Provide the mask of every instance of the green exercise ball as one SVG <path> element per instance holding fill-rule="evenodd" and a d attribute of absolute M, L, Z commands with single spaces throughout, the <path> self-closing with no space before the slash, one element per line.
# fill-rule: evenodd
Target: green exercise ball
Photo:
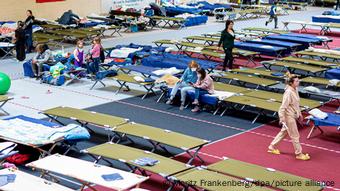
<path fill-rule="evenodd" d="M 11 85 L 11 81 L 8 75 L 4 73 L 0 72 L 0 95 L 2 95 L 6 94 L 9 89 Z"/>

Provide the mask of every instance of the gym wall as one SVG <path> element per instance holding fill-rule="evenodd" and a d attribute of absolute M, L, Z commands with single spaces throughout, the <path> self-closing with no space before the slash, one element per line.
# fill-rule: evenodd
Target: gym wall
<path fill-rule="evenodd" d="M 89 13 L 94 13 L 99 14 L 101 11 L 101 0 L 67 0 L 59 2 L 40 3 L 36 3 L 36 0 L 0 0 L 0 5 L 1 9 L 0 14 L 0 21 L 11 21 L 24 20 L 26 17 L 26 10 L 31 9 L 33 13 L 36 18 L 44 18 L 54 20 L 61 16 L 63 12 L 64 12 L 70 9 L 75 13 L 82 17 L 91 14 Z"/>

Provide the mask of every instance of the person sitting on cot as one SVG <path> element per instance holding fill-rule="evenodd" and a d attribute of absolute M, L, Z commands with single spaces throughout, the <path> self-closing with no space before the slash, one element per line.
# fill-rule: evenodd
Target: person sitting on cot
<path fill-rule="evenodd" d="M 39 79 L 42 77 L 43 73 L 43 68 L 44 64 L 46 64 L 50 66 L 54 65 L 53 60 L 54 62 L 54 58 L 52 53 L 47 44 L 38 44 L 36 48 L 37 53 L 33 59 L 32 60 L 32 69 L 37 79 Z"/>
<path fill-rule="evenodd" d="M 213 80 L 206 72 L 204 69 L 200 68 L 197 71 L 197 77 L 198 79 L 196 83 L 191 85 L 194 89 L 195 87 L 195 91 L 194 102 L 191 104 L 195 105 L 195 108 L 190 111 L 194 112 L 198 112 L 200 108 L 199 105 L 199 100 L 200 96 L 207 94 L 212 94 L 214 93 L 214 89 Z"/>
<path fill-rule="evenodd" d="M 180 79 L 173 88 L 170 94 L 170 97 L 166 103 L 168 105 L 173 103 L 173 99 L 174 99 L 179 89 L 181 93 L 181 103 L 180 110 L 183 110 L 184 108 L 187 92 L 190 90 L 194 90 L 194 88 L 189 84 L 191 83 L 195 83 L 197 80 L 197 75 L 196 71 L 199 67 L 199 66 L 195 61 L 191 61 L 188 65 L 188 66 L 184 72 L 184 73 Z"/>

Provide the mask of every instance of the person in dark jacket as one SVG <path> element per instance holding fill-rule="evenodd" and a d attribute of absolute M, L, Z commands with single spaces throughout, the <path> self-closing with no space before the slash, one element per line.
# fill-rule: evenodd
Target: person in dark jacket
<path fill-rule="evenodd" d="M 80 20 L 80 17 L 72 12 L 72 10 L 68 10 L 68 11 L 63 13 L 63 14 L 58 21 L 59 24 L 65 25 L 76 24 L 78 25 Z"/>
<path fill-rule="evenodd" d="M 272 6 L 271 5 L 270 11 L 269 13 L 270 17 L 268 21 L 266 21 L 265 26 L 266 26 L 274 20 L 275 29 L 279 28 L 278 27 L 277 25 L 278 25 L 277 8 L 277 3 L 275 0 Z"/>
<path fill-rule="evenodd" d="M 26 56 L 25 51 L 25 32 L 23 28 L 24 27 L 24 23 L 22 21 L 18 21 L 17 24 L 17 29 L 15 31 L 15 37 L 14 41 L 15 41 L 16 52 L 16 56 L 17 60 L 21 61 L 25 60 Z"/>
<path fill-rule="evenodd" d="M 340 6 L 340 0 L 337 0 L 336 3 L 335 10 L 338 10 Z"/>
<path fill-rule="evenodd" d="M 32 52 L 33 48 L 33 26 L 35 18 L 33 15 L 31 10 L 27 10 L 27 17 L 25 21 L 24 26 L 26 42 L 26 48 L 28 53 Z"/>
<path fill-rule="evenodd" d="M 218 48 L 220 49 L 222 45 L 225 53 L 225 57 L 223 65 L 223 72 L 224 70 L 225 72 L 227 65 L 229 69 L 232 69 L 233 61 L 233 57 L 232 52 L 234 45 L 235 36 L 233 27 L 234 23 L 232 20 L 227 20 L 225 29 L 222 31 L 220 40 L 218 44 Z"/>

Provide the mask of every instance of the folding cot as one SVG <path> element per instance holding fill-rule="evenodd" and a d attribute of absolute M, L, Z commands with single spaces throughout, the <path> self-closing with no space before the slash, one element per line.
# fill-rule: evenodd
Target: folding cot
<path fill-rule="evenodd" d="M 246 42 L 260 44 L 276 46 L 288 48 L 291 52 L 293 52 L 305 49 L 301 44 L 289 42 L 284 41 L 272 40 L 260 39 L 257 39 L 253 40 L 246 40 Z"/>
<path fill-rule="evenodd" d="M 283 34 L 288 33 L 287 31 L 271 29 L 266 28 L 250 27 L 246 27 L 248 28 L 244 28 L 241 30 L 250 31 L 257 31 L 261 32 L 265 34 Z"/>
<path fill-rule="evenodd" d="M 213 171 L 240 178 L 245 179 L 252 182 L 256 185 L 260 185 L 265 186 L 276 189 L 290 191 L 319 191 L 323 189 L 321 186 L 311 185 L 312 180 L 294 175 L 280 171 L 270 168 L 266 168 L 256 165 L 224 157 L 224 160 L 218 162 L 207 166 L 207 169 Z M 283 181 L 294 182 L 298 182 L 302 186 L 296 185 L 286 185 L 279 183 Z"/>
<path fill-rule="evenodd" d="M 2 95 L 0 95 L 0 112 L 1 110 L 4 114 L 9 115 L 9 113 L 3 109 L 4 105 L 9 101 L 13 99 L 13 98 Z"/>
<path fill-rule="evenodd" d="M 300 85 L 299 89 L 299 93 L 304 95 L 304 96 L 308 97 L 311 95 L 313 95 L 315 97 L 320 97 L 324 99 L 328 99 L 329 100 L 324 103 L 329 102 L 334 100 L 337 101 L 339 104 L 340 102 L 340 95 L 339 91 L 333 91 L 329 89 L 318 88 L 320 91 L 317 92 L 308 90 L 304 88 L 308 88 L 306 86 Z M 276 91 L 284 91 L 286 86 L 286 84 L 281 83 L 277 84 L 270 87 Z"/>
<path fill-rule="evenodd" d="M 162 77 L 157 75 L 154 72 L 160 69 L 160 68 L 146 66 L 140 65 L 124 65 L 126 66 L 121 66 L 120 65 L 119 70 L 126 74 L 130 74 L 132 72 L 136 72 L 141 74 L 146 78 L 150 78 L 151 76 L 156 77 Z"/>
<path fill-rule="evenodd" d="M 64 40 L 64 36 L 57 35 L 53 35 L 45 33 L 33 33 L 33 39 L 37 44 L 44 43 L 57 43 L 57 45 L 61 44 L 65 39 Z M 47 42 L 42 42 L 42 38 L 45 41 Z"/>
<path fill-rule="evenodd" d="M 272 116 L 275 116 L 279 110 L 281 103 L 270 100 L 267 100 L 259 98 L 242 95 L 236 95 L 223 100 L 228 104 L 224 111 L 221 114 L 222 117 L 228 109 L 233 108 L 235 109 L 236 106 L 241 106 L 240 110 L 242 110 L 248 107 L 258 110 L 256 117 L 253 119 L 252 123 L 255 123 L 257 119 L 261 116 L 266 116 L 265 111 L 273 112 Z"/>
<path fill-rule="evenodd" d="M 97 162 L 102 159 L 111 164 L 111 162 L 104 159 L 111 159 L 119 161 L 125 164 L 132 172 L 139 171 L 144 176 L 148 176 L 147 171 L 157 174 L 161 176 L 166 179 L 171 176 L 175 174 L 192 168 L 190 165 L 176 161 L 170 158 L 161 156 L 148 151 L 144 151 L 139 149 L 109 142 L 99 145 L 83 150 L 83 153 L 87 153 L 94 158 Z M 148 159 L 157 161 L 155 165 L 141 165 L 138 161 L 143 159 Z"/>
<path fill-rule="evenodd" d="M 57 125 L 57 124 L 24 116 L 16 116 L 0 121 L 1 128 L 0 135 L 0 139 L 13 142 L 22 145 L 30 147 L 36 150 L 40 153 L 41 158 L 51 154 L 51 153 L 58 144 L 65 146 L 68 148 L 65 152 L 65 154 L 73 148 L 76 149 L 76 143 L 79 141 L 89 139 L 90 136 L 87 131 L 83 128 L 79 126 L 72 124 L 62 127 Z"/>
<path fill-rule="evenodd" d="M 245 42 L 235 42 L 234 45 L 237 48 L 250 51 L 259 52 L 262 54 L 271 56 L 280 57 L 285 56 L 283 55 L 287 54 L 291 52 L 286 48 L 277 46 L 265 45 L 258 44 Z"/>
<path fill-rule="evenodd" d="M 326 68 L 317 67 L 304 64 L 290 62 L 274 61 L 264 61 L 260 63 L 265 67 L 265 68 L 270 70 L 272 66 L 274 66 L 282 68 L 281 72 L 282 71 L 285 69 L 292 73 L 295 73 L 296 70 L 303 71 L 307 73 L 308 75 L 311 74 L 315 76 L 316 76 L 320 75 L 326 71 Z"/>
<path fill-rule="evenodd" d="M 283 94 L 266 91 L 256 90 L 252 90 L 244 93 L 242 93 L 246 96 L 258 98 L 266 100 L 268 100 L 282 103 L 283 98 Z M 306 109 L 311 109 L 322 106 L 323 104 L 323 102 L 321 102 L 309 99 L 301 98 L 300 99 L 300 104 L 301 108 Z"/>
<path fill-rule="evenodd" d="M 326 86 L 326 88 L 329 87 L 340 88 L 340 83 L 339 83 L 336 85 L 334 85 L 330 84 L 329 80 L 324 78 L 314 77 L 308 76 L 310 77 L 306 77 L 301 79 L 301 83 L 310 84 L 314 85 L 313 84 Z"/>
<path fill-rule="evenodd" d="M 340 16 L 332 15 L 315 15 L 317 16 L 312 16 L 312 22 L 323 23 L 339 23 L 340 25 Z"/>
<path fill-rule="evenodd" d="M 319 129 L 321 133 L 325 132 L 321 129 L 321 126 L 334 127 L 336 127 L 339 131 L 340 129 L 340 116 L 339 114 L 327 113 L 327 118 L 323 119 L 318 118 L 316 117 L 312 117 L 308 119 L 313 122 L 313 125 L 307 137 L 308 140 L 310 138 L 312 134 L 315 129 Z"/>
<path fill-rule="evenodd" d="M 42 112 L 45 115 L 51 119 L 49 120 L 53 120 L 62 125 L 65 125 L 57 118 L 61 118 L 70 119 L 78 123 L 82 126 L 88 129 L 93 132 L 88 126 L 90 124 L 108 129 L 110 129 L 124 124 L 128 122 L 129 120 L 127 119 L 100 113 L 78 109 L 74 108 L 61 106 L 62 107 L 57 107 L 46 110 Z"/>
<path fill-rule="evenodd" d="M 277 73 L 282 75 L 273 75 L 278 72 L 267 70 L 263 70 L 255 68 L 251 68 L 241 67 L 238 69 L 232 69 L 232 72 L 241 73 L 263 77 L 278 80 L 284 80 L 284 76 L 285 77 L 283 73 Z"/>
<path fill-rule="evenodd" d="M 317 36 L 309 34 L 293 33 L 288 33 L 284 34 L 281 34 L 281 36 L 295 37 L 302 38 L 313 39 L 317 41 L 320 41 L 323 46 L 328 48 L 329 50 L 329 45 L 327 45 L 331 42 L 333 42 L 333 39 L 331 38 L 326 37 L 322 36 Z"/>
<path fill-rule="evenodd" d="M 1 190 L 8 191 L 19 191 L 23 190 L 28 191 L 37 191 L 37 187 L 39 190 L 48 191 L 74 191 L 74 190 L 58 184 L 38 177 L 16 169 L 5 168 L 7 169 L 4 169 L 0 170 L 0 176 L 8 176 L 13 177 L 14 174 L 15 178 L 12 180 L 8 180 L 7 178 L 8 183 L 4 185 L 1 186 Z"/>
<path fill-rule="evenodd" d="M 176 54 L 164 53 L 160 55 L 157 55 L 154 54 L 144 58 L 141 61 L 142 65 L 160 68 L 169 68 L 174 67 L 181 70 L 182 69 L 186 69 L 189 63 L 193 60 L 197 62 L 202 68 L 207 70 L 209 73 L 213 71 L 219 63 L 206 60 L 204 60 L 196 58 L 192 58 L 186 55 L 180 54 Z"/>
<path fill-rule="evenodd" d="M 285 21 L 283 22 L 284 26 L 284 29 L 288 31 L 289 31 L 288 26 L 290 24 L 296 24 L 301 25 L 302 29 L 301 27 L 300 32 L 304 31 L 307 32 L 307 31 L 306 27 L 309 26 L 316 26 L 321 28 L 320 30 L 320 34 L 322 35 L 326 34 L 330 32 L 330 28 L 329 24 L 325 23 L 308 22 L 302 21 Z"/>
<path fill-rule="evenodd" d="M 53 173 L 61 174 L 74 179 L 78 180 L 82 184 L 79 190 L 83 190 L 85 186 L 89 188 L 94 191 L 97 191 L 92 185 L 96 185 L 120 191 L 127 190 L 134 187 L 139 187 L 139 183 L 140 184 L 149 178 L 128 172 L 98 164 L 94 164 L 91 162 L 57 154 L 55 154 L 27 164 L 26 166 L 36 169 L 40 169 L 42 171 L 41 176 L 42 178 L 46 177 L 50 177 L 55 180 L 57 180 Z M 109 181 L 106 179 L 110 179 L 110 178 L 114 180 Z"/>
<path fill-rule="evenodd" d="M 3 53 L 3 54 L 0 58 L 1 59 L 3 59 L 9 56 L 14 56 L 13 53 L 13 51 L 15 47 L 15 45 L 11 43 L 7 42 L 0 42 L 0 51 L 4 52 Z"/>
<path fill-rule="evenodd" d="M 231 190 L 236 191 L 242 191 L 246 190 L 253 191 L 267 191 L 271 190 L 271 189 L 257 185 L 249 181 L 243 179 L 239 179 L 235 177 L 225 174 L 208 170 L 203 167 L 198 167 L 173 175 L 170 179 L 171 186 L 167 191 L 171 191 L 176 184 L 180 185 L 185 188 L 182 190 L 190 190 L 191 187 L 194 190 L 199 190 L 196 188 L 200 188 L 204 190 L 217 191 L 227 191 Z"/>
<path fill-rule="evenodd" d="M 62 36 L 67 39 L 86 39 L 88 36 L 86 34 L 82 33 L 78 33 L 69 31 L 59 30 L 53 30 L 51 31 L 47 31 L 48 33 Z"/>
<path fill-rule="evenodd" d="M 113 25 L 108 25 L 110 26 L 101 27 L 102 31 L 101 29 L 101 36 L 104 36 L 104 32 L 107 30 L 112 30 L 111 34 L 110 35 L 111 37 L 115 34 L 117 33 L 119 36 L 122 36 L 120 32 L 122 28 L 121 26 Z M 97 26 L 95 27 L 93 28 L 95 28 L 99 27 Z"/>
<path fill-rule="evenodd" d="M 297 43 L 301 44 L 307 48 L 315 44 L 320 44 L 323 42 L 319 39 L 313 39 L 307 38 L 295 37 L 279 35 L 270 35 L 265 37 L 264 38 L 264 39 L 277 40 L 279 40 L 284 41 Z"/>
<path fill-rule="evenodd" d="M 170 26 L 168 27 L 173 28 L 174 26 L 178 26 L 179 28 L 180 29 L 186 26 L 183 24 L 185 23 L 185 19 L 183 18 L 170 17 L 160 16 L 153 16 L 149 17 L 150 21 L 149 22 L 152 28 L 156 26 L 156 27 L 165 28 L 166 26 Z M 163 23 L 163 26 L 160 25 Z"/>
<path fill-rule="evenodd" d="M 204 45 L 212 46 L 213 45 L 218 43 L 219 41 L 219 39 L 218 38 L 214 38 L 201 36 L 189 36 L 184 38 L 191 43 L 193 43 L 195 41 L 204 41 Z"/>
<path fill-rule="evenodd" d="M 330 62 L 319 60 L 305 58 L 289 57 L 285 57 L 280 59 L 283 61 L 284 61 L 296 63 L 300 63 L 308 65 L 317 66 L 327 68 L 331 68 L 335 67 L 340 66 L 340 64 L 334 62 Z"/>
<path fill-rule="evenodd" d="M 319 57 L 321 60 L 326 61 L 328 60 L 326 59 L 332 59 L 334 63 L 335 62 L 339 63 L 340 57 L 340 55 L 338 55 L 326 53 L 317 52 L 305 50 L 306 51 L 301 51 L 293 53 L 298 57 L 309 56 L 311 58 Z"/>
<path fill-rule="evenodd" d="M 216 47 L 205 47 L 203 50 L 199 51 L 198 51 L 194 49 L 187 49 L 184 51 L 187 55 L 191 56 L 193 53 L 197 53 L 201 54 L 205 58 L 209 60 L 212 60 L 213 58 L 224 59 L 225 55 L 223 52 L 217 51 L 216 52 Z M 238 56 L 246 58 L 249 61 L 245 64 L 247 65 L 250 63 L 256 64 L 254 60 L 254 57 L 259 56 L 260 53 L 251 51 L 243 50 L 236 48 L 233 49 L 233 54 L 234 56 Z"/>
<path fill-rule="evenodd" d="M 227 72 L 222 72 L 218 74 L 216 74 L 212 77 L 217 78 L 217 80 L 223 79 L 227 79 L 229 84 L 235 81 L 239 84 L 244 86 L 247 84 L 251 84 L 256 85 L 256 89 L 260 87 L 267 88 L 280 82 L 272 80 L 269 79 L 261 78 L 258 77 L 258 76 L 239 74 Z"/>
<path fill-rule="evenodd" d="M 149 142 L 153 147 L 151 151 L 152 152 L 159 148 L 168 153 L 171 154 L 163 145 L 166 145 L 171 147 L 178 148 L 186 152 L 190 157 L 187 164 L 191 164 L 196 157 L 203 163 L 204 163 L 203 159 L 198 155 L 199 152 L 203 146 L 211 141 L 201 139 L 164 129 L 160 129 L 155 127 L 136 123 L 131 123 L 127 123 L 112 129 L 116 136 L 112 137 L 112 142 L 118 136 L 118 143 L 123 138 L 127 136 L 130 141 L 133 142 L 128 136 L 132 136 L 142 138 Z"/>
<path fill-rule="evenodd" d="M 152 93 L 156 95 L 155 91 L 153 89 L 155 86 L 156 85 L 154 81 L 146 82 L 140 82 L 135 80 L 135 76 L 134 76 L 127 74 L 121 73 L 119 73 L 115 76 L 109 78 L 115 80 L 119 85 L 120 86 L 118 90 L 114 93 L 117 94 L 119 93 L 121 89 L 125 87 L 128 90 L 126 91 L 130 91 L 130 87 L 126 83 L 139 85 L 145 88 L 146 92 L 143 96 L 142 99 L 143 99 L 150 93 Z"/>
<path fill-rule="evenodd" d="M 46 24 L 38 25 L 41 27 L 45 29 L 46 30 L 60 30 L 65 29 L 71 27 L 69 26 L 57 24 L 48 23 L 50 24 Z"/>
<path fill-rule="evenodd" d="M 227 181 L 232 181 L 236 182 L 241 180 L 225 175 L 218 173 L 210 171 L 203 171 L 196 169 L 189 165 L 149 152 L 117 144 L 111 143 L 106 143 L 86 149 L 84 152 L 97 159 L 96 161 L 103 159 L 110 159 L 117 160 L 123 163 L 129 167 L 133 172 L 138 171 L 144 176 L 148 176 L 147 171 L 161 176 L 171 184 L 168 190 L 172 190 L 174 186 L 178 183 L 185 188 L 192 187 L 196 190 L 195 186 L 214 191 L 229 190 L 232 188 L 232 190 L 244 190 L 245 186 L 226 186 L 192 185 L 194 180 Z M 153 165 L 144 165 L 139 163 L 138 160 L 141 160 L 145 158 L 154 161 L 158 161 Z M 253 188 L 249 188 L 249 190 L 267 190 L 269 189 L 258 187 Z M 111 162 L 106 160 L 105 161 L 111 164 Z M 192 180 L 190 186 L 190 181 L 185 180 Z"/>

